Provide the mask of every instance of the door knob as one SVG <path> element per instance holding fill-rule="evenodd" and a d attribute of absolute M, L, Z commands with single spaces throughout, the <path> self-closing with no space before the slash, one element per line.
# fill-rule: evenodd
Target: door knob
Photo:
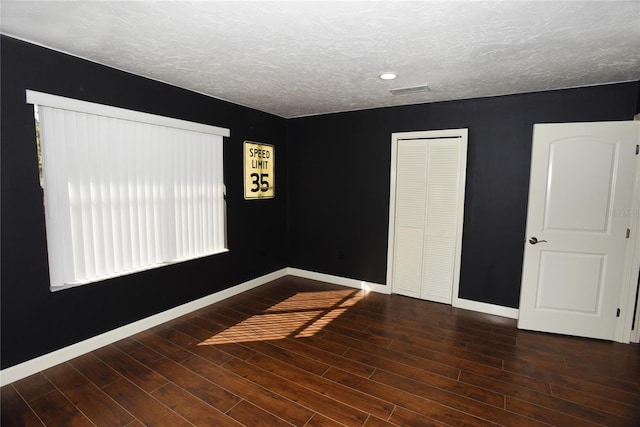
<path fill-rule="evenodd" d="M 529 239 L 530 244 L 538 244 L 536 243 L 548 242 L 545 240 L 539 240 L 535 237 L 533 237 Z"/>

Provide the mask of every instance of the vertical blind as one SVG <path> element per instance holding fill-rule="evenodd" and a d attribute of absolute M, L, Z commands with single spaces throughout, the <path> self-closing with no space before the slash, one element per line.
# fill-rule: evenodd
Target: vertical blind
<path fill-rule="evenodd" d="M 226 129 L 172 119 L 28 91 L 26 101 L 38 105 L 42 153 L 45 213 L 51 287 L 55 290 L 225 251 L 225 212 L 223 170 L 223 137 L 230 134 Z"/>

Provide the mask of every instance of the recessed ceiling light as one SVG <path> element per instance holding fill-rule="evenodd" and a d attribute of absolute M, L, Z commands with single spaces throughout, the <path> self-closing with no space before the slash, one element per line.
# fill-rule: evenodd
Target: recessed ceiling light
<path fill-rule="evenodd" d="M 379 78 L 385 80 L 392 80 L 396 78 L 397 78 L 397 74 L 392 72 L 386 72 L 380 75 L 379 74 Z"/>

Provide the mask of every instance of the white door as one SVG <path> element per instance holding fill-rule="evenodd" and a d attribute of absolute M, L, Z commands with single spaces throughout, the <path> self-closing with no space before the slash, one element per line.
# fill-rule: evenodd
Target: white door
<path fill-rule="evenodd" d="M 399 133 L 393 134 L 392 153 L 396 174 L 392 172 L 390 218 L 390 237 L 388 271 L 393 292 L 404 295 L 449 304 L 452 300 L 452 293 L 458 286 L 465 181 L 467 132 L 466 128 L 446 131 Z"/>
<path fill-rule="evenodd" d="M 615 339 L 629 241 L 627 229 L 631 228 L 633 187 L 639 122 L 602 122 L 596 123 L 540 124 L 534 125 L 528 211 L 518 328 L 604 339 Z"/>

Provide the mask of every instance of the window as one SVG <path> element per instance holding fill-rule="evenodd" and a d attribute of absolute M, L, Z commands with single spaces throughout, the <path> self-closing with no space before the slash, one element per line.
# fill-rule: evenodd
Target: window
<path fill-rule="evenodd" d="M 41 148 L 45 211 L 51 289 L 56 290 L 226 251 L 225 211 L 223 169 L 223 136 L 230 136 L 227 129 L 158 116 L 31 91 L 27 91 L 27 102 L 37 106 Z"/>

